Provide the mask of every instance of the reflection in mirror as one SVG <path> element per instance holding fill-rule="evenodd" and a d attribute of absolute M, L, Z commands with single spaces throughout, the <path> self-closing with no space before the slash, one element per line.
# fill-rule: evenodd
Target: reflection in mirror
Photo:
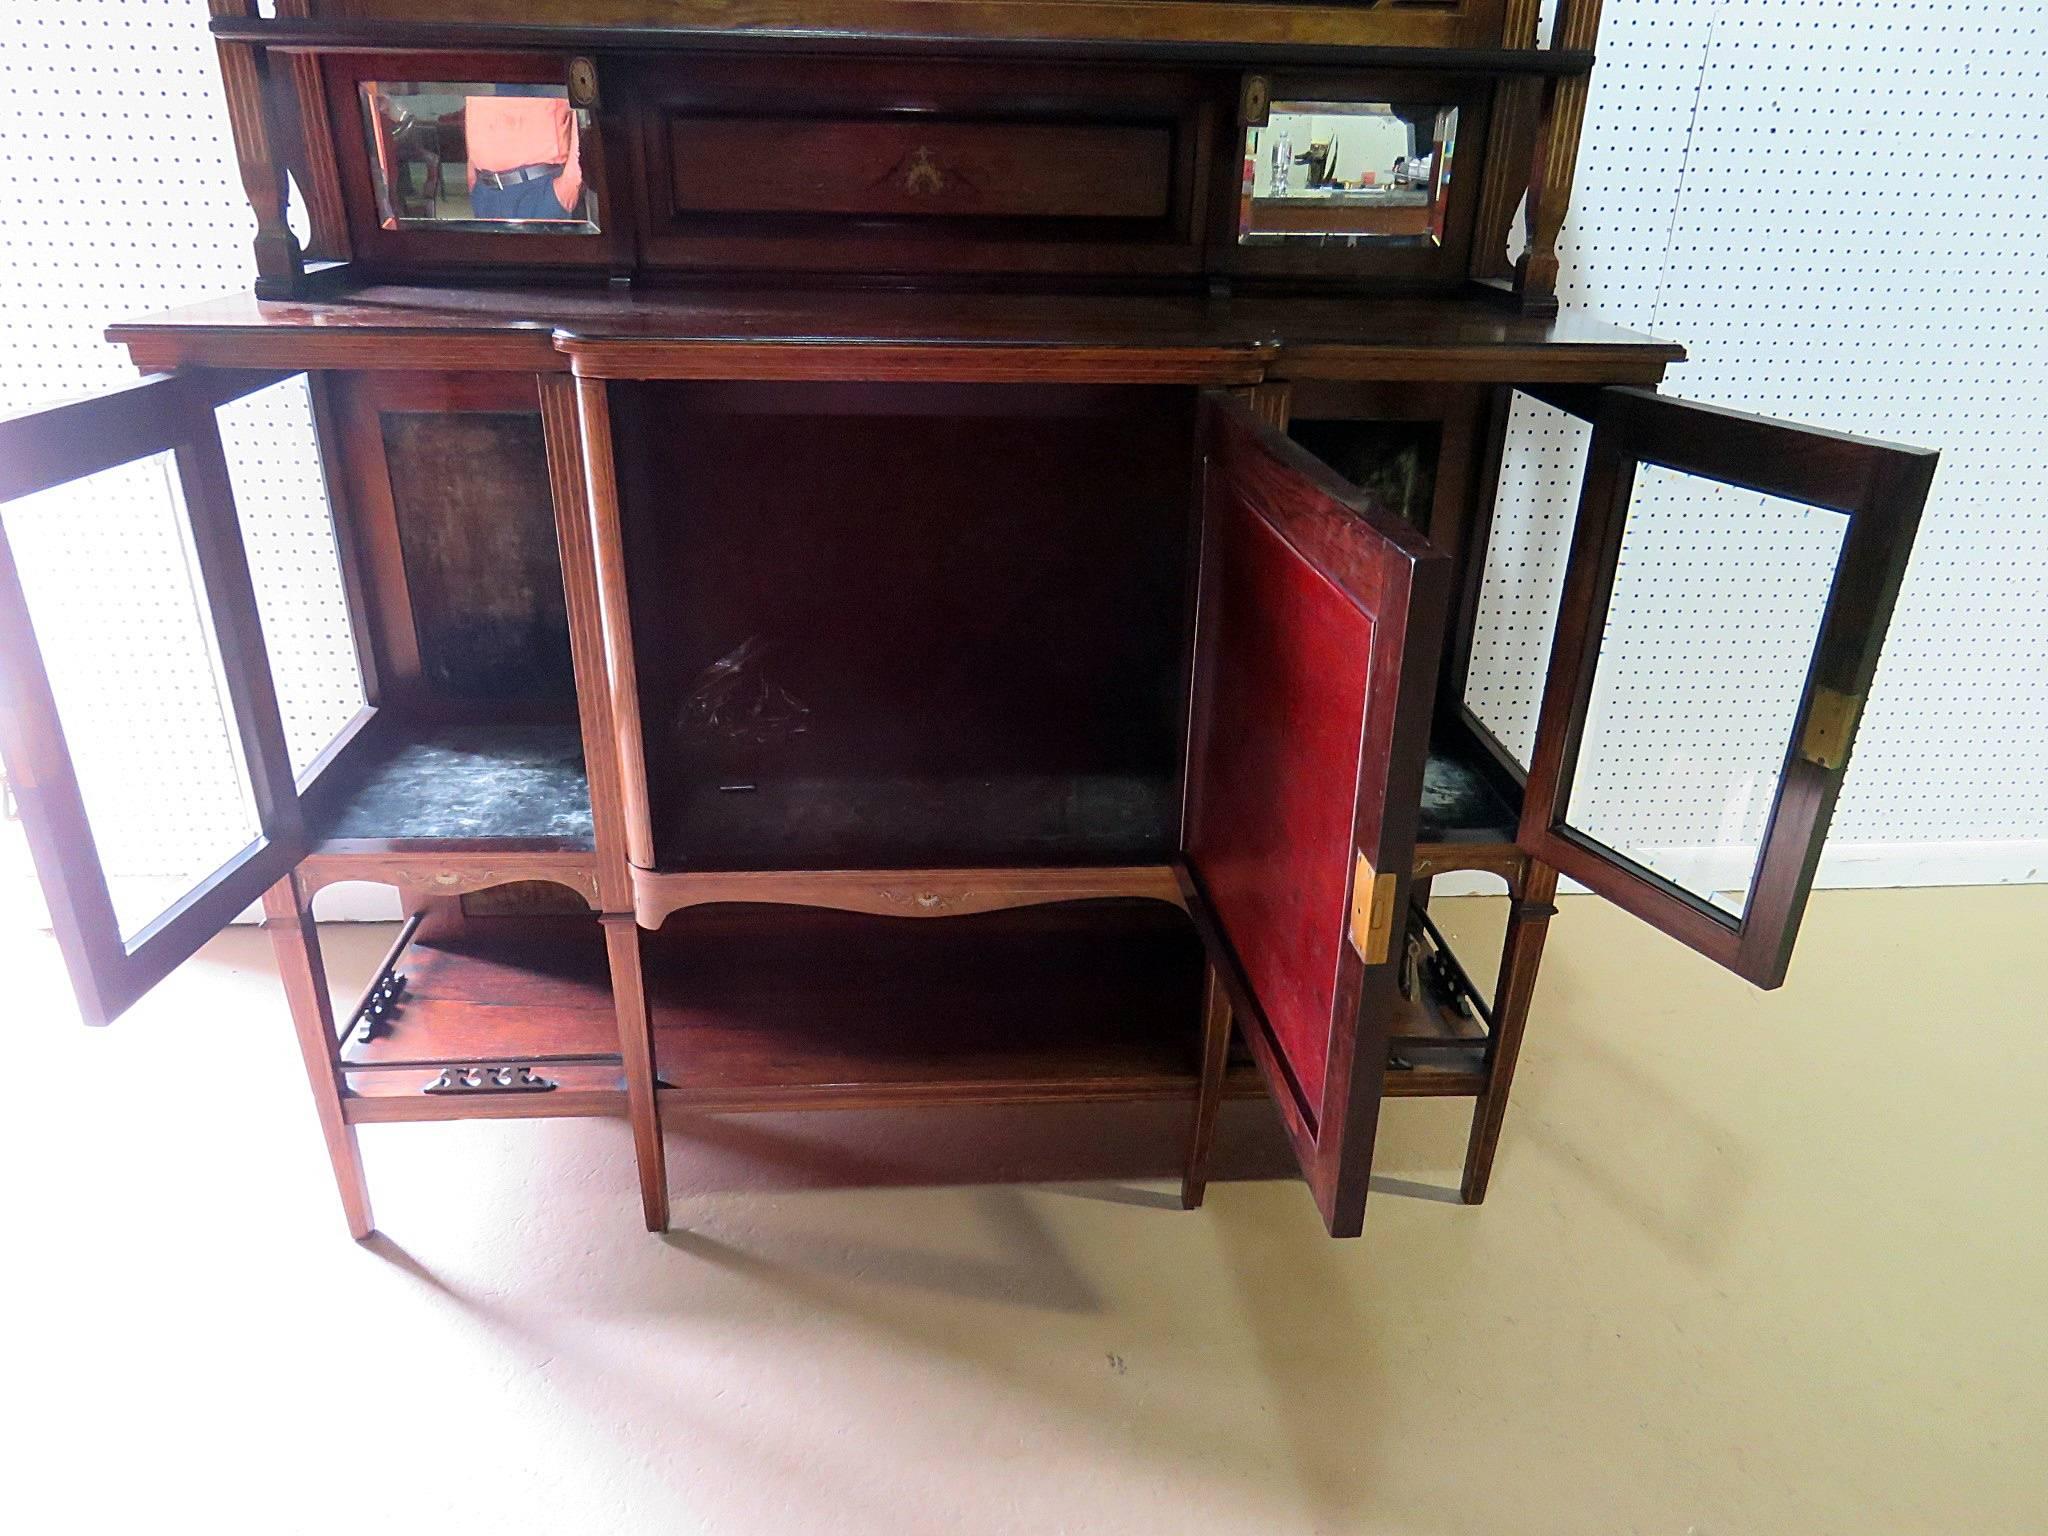
<path fill-rule="evenodd" d="M 1459 110 L 1433 104 L 1291 101 L 1273 103 L 1265 126 L 1247 128 L 1240 205 L 1240 244 L 1263 244 L 1304 240 L 1348 244 L 1363 240 L 1441 243 L 1448 201 Z"/>
<path fill-rule="evenodd" d="M 1849 520 L 1838 514 L 1645 464 L 1638 467 L 1565 819 L 1570 829 L 1737 919 L 1745 912 Z"/>
<path fill-rule="evenodd" d="M 599 231 L 597 199 L 585 179 L 582 148 L 590 127 L 590 113 L 570 106 L 566 85 L 421 82 L 363 82 L 361 96 L 380 223 L 387 230 L 426 228 L 537 234 L 593 234 Z"/>

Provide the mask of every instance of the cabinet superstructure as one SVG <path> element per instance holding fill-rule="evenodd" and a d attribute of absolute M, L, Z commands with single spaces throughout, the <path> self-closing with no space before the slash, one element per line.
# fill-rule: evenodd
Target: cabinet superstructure
<path fill-rule="evenodd" d="M 1076 1156 L 1008 1161 L 1005 1172 L 1183 1170 L 1185 1203 L 1199 1204 L 1226 1100 L 1267 1098 L 1332 1233 L 1359 1231 L 1381 1102 L 1410 1094 L 1475 1100 L 1464 1196 L 1483 1197 L 1560 873 L 1762 986 L 1781 980 L 1933 468 L 1933 455 L 1693 405 L 1655 392 L 1678 348 L 1555 311 L 1555 267 L 1599 5 L 1565 2 L 1547 48 L 1526 0 L 1295 6 L 1176 0 L 846 0 L 732 24 L 722 7 L 646 0 L 463 1 L 424 23 L 382 0 L 220 3 L 214 25 L 257 233 L 255 291 L 113 328 L 148 377 L 115 395 L 0 424 L 7 517 L 82 517 L 144 464 L 195 575 L 209 672 L 188 707 L 218 711 L 252 833 L 163 914 L 116 913 L 93 832 L 109 776 L 72 755 L 66 690 L 36 641 L 55 611 L 0 546 L 5 756 L 85 1015 L 107 1022 L 252 900 L 263 900 L 352 1230 L 372 1225 L 353 1128 L 368 1121 L 615 1114 L 632 1124 L 647 1223 L 668 1225 L 663 1121 L 808 1109 L 878 1117 L 931 1178 L 981 1176 L 932 1116 L 1001 1114 L 1005 1135 Z M 1751 785 L 1757 859 L 1739 894 L 1699 889 L 1610 832 L 1574 789 L 1579 762 L 1629 739 L 1601 666 L 1638 472 L 1724 484 L 1828 543 L 1809 653 L 1786 659 L 1782 754 Z M 293 773 L 216 413 L 274 388 L 307 391 L 368 704 L 309 769 Z M 1503 444 L 1517 391 L 1593 425 L 1534 752 L 1517 762 L 1462 700 Z M 351 1015 L 331 1007 L 310 902 L 331 882 L 395 884 L 413 916 Z M 1478 989 L 1427 915 L 1429 881 L 1458 869 L 1499 875 L 1512 898 L 1497 985 Z M 312 231 L 302 250 L 284 216 L 296 195 Z"/>

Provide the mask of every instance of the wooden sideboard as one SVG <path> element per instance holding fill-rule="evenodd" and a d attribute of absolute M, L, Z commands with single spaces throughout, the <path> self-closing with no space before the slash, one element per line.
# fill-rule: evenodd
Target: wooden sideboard
<path fill-rule="evenodd" d="M 1332 1234 L 1360 1231 L 1380 1105 L 1395 1096 L 1473 1099 L 1464 1198 L 1484 1197 L 1559 876 L 1567 876 L 1760 986 L 1782 980 L 1935 458 L 1658 394 L 1677 347 L 1556 311 L 1556 261 L 1600 6 L 1567 0 L 1544 47 L 1531 0 L 1302 5 L 1160 0 L 865 0 L 742 7 L 691 0 L 460 0 L 428 22 L 385 0 L 214 0 L 214 28 L 256 234 L 254 290 L 111 327 L 146 376 L 108 395 L 0 423 L 0 500 L 91 517 L 96 477 L 157 460 L 197 578 L 218 686 L 253 821 L 250 841 L 149 921 L 117 913 L 93 834 L 92 785 L 37 635 L 52 613 L 0 540 L 0 744 L 85 1017 L 108 1023 L 253 901 L 262 901 L 352 1233 L 373 1229 L 354 1128 L 379 1121 L 607 1114 L 631 1123 L 647 1225 L 669 1225 L 664 1126 L 800 1110 L 880 1118 L 901 1169 L 931 1179 L 1179 1172 L 1198 1205 L 1232 1113 L 1278 1128 Z M 1822 512 L 1840 536 L 1749 887 L 1730 905 L 1611 848 L 1573 809 L 1636 474 L 1642 465 Z M 293 772 L 248 562 L 219 412 L 277 389 L 307 392 L 367 705 L 306 771 Z M 1508 415 L 1519 393 L 1593 425 L 1533 752 L 1519 762 L 1464 703 Z M 347 879 L 394 885 L 411 916 L 354 1010 L 333 1008 L 311 907 L 318 890 Z M 1500 877 L 1512 898 L 1496 985 L 1477 987 L 1427 914 L 1432 879 L 1470 869 Z M 1330 219 L 1399 184 L 1400 220 Z"/>

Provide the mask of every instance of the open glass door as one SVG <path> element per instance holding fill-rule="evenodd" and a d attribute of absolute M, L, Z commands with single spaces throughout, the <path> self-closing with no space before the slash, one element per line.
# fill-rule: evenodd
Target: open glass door
<path fill-rule="evenodd" d="M 1205 399 L 1203 525 L 1182 845 L 1196 919 L 1246 1040 L 1266 1079 L 1330 1232 L 1343 1237 L 1360 1231 L 1389 1034 L 1399 1002 L 1397 968 L 1427 752 L 1434 683 L 1449 586 L 1449 562 L 1414 529 L 1224 396 Z"/>
<path fill-rule="evenodd" d="M 300 810 L 215 414 L 218 406 L 276 382 L 277 374 L 200 371 L 149 377 L 110 393 L 0 421 L 0 749 L 62 952 L 86 1020 L 108 1023 L 289 871 L 304 851 Z M 76 549 L 86 528 L 117 523 L 119 558 L 97 559 L 83 576 Z"/>
<path fill-rule="evenodd" d="M 1938 455 L 1672 399 L 1635 388 L 1531 392 L 1594 424 L 1517 839 L 1526 851 L 1763 988 L 1782 983 Z M 1751 606 L 1698 586 L 1715 565 L 1686 558 L 1693 539 L 1739 550 L 1773 577 L 1766 600 Z"/>

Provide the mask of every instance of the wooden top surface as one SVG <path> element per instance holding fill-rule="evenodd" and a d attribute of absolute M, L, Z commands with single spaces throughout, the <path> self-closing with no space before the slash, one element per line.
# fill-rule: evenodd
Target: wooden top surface
<path fill-rule="evenodd" d="M 606 377 L 1011 377 L 1085 377 L 1097 381 L 1246 383 L 1290 377 L 1654 383 L 1684 349 L 1582 316 L 1527 317 L 1477 298 L 1232 298 L 772 290 L 479 289 L 379 285 L 333 300 L 260 302 L 246 292 L 111 326 L 108 335 L 147 369 L 194 365 L 320 368 L 512 368 Z"/>
<path fill-rule="evenodd" d="M 1503 42 L 1505 0 L 1437 0 L 1427 7 L 1394 8 L 1348 0 L 1278 4 L 1275 0 L 438 0 L 429 19 L 435 28 L 450 29 L 434 46 L 467 46 L 466 29 L 601 32 L 612 42 L 624 35 L 641 44 L 678 31 L 737 36 L 776 32 L 791 38 L 1058 40 L 1330 46 L 1489 47 Z M 310 21 L 289 16 L 258 23 L 232 16 L 216 20 L 216 30 L 232 35 L 338 36 L 427 21 L 417 0 L 312 0 Z"/>

